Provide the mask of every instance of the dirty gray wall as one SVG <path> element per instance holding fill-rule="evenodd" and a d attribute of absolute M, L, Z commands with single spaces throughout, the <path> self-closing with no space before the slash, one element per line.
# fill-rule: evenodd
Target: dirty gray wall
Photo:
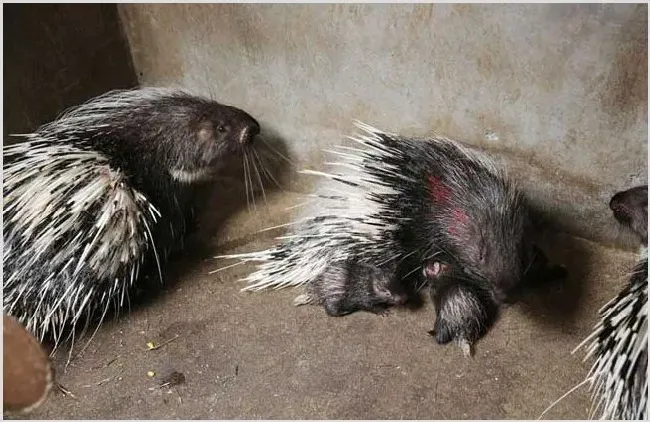
<path fill-rule="evenodd" d="M 138 82 L 134 71 L 130 53 L 122 31 L 116 6 L 109 4 L 4 4 L 3 9 L 3 44 L 4 48 L 3 91 L 4 110 L 3 115 L 3 143 L 14 143 L 17 139 L 6 135 L 32 131 L 42 124 L 49 122 L 67 108 L 74 106 L 108 90 L 136 86 Z"/>
<path fill-rule="evenodd" d="M 647 181 L 647 5 L 407 5 L 275 5 L 271 4 L 207 5 L 122 5 L 118 6 L 140 81 L 145 84 L 177 84 L 198 92 L 209 92 L 219 100 L 245 108 L 286 140 L 294 160 L 303 165 L 321 165 L 320 148 L 336 143 L 353 130 L 354 118 L 393 132 L 413 135 L 442 134 L 498 152 L 520 180 L 531 196 L 543 204 L 561 227 L 588 238 L 610 241 L 618 234 L 606 202 L 614 191 Z"/>

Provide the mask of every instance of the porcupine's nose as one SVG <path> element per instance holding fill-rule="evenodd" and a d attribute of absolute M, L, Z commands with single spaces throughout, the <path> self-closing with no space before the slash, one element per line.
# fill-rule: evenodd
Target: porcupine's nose
<path fill-rule="evenodd" d="M 260 125 L 256 120 L 251 118 L 249 123 L 245 126 L 240 135 L 239 141 L 242 146 L 250 145 L 253 141 L 254 137 L 260 133 Z"/>
<path fill-rule="evenodd" d="M 623 203 L 623 193 L 619 193 L 614 195 L 610 201 L 609 206 L 612 211 L 614 216 L 616 220 L 622 223 L 629 221 L 629 216 L 625 206 Z"/>
<path fill-rule="evenodd" d="M 609 205 L 609 206 L 617 220 L 622 223 L 628 223 L 634 218 L 634 209 L 647 209 L 647 186 L 640 186 L 616 193 L 611 199 Z"/>

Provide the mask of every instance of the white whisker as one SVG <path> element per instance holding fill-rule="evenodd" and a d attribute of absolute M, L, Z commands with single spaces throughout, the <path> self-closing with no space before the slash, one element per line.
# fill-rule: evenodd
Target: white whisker
<path fill-rule="evenodd" d="M 256 160 L 256 155 L 252 155 L 251 158 L 251 163 L 255 171 L 259 185 L 261 189 L 265 204 L 267 203 L 267 200 L 263 183 L 259 172 L 257 167 Z"/>
<path fill-rule="evenodd" d="M 214 274 L 227 269 L 235 267 L 241 265 L 245 263 L 244 261 L 241 261 L 234 264 L 229 265 L 225 267 L 220 268 L 216 270 L 210 271 L 209 274 Z M 219 257 L 214 257 L 217 258 Z"/>
<path fill-rule="evenodd" d="M 293 162 L 274 148 L 267 142 L 266 142 L 261 136 L 260 139 L 265 146 L 271 151 L 281 158 L 283 159 L 292 166 L 294 166 Z"/>

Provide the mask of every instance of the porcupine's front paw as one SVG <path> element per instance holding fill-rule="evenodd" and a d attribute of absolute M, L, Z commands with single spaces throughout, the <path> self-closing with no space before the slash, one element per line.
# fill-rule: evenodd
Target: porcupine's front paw
<path fill-rule="evenodd" d="M 313 298 L 308 294 L 302 294 L 298 296 L 292 301 L 293 305 L 297 307 L 300 306 L 311 304 L 313 303 Z"/>

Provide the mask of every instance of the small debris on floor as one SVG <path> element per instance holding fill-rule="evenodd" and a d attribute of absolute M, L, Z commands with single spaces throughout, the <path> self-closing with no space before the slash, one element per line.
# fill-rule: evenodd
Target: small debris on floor
<path fill-rule="evenodd" d="M 159 385 L 155 387 L 150 387 L 149 390 L 152 391 L 165 387 L 172 387 L 177 385 L 184 384 L 186 380 L 185 376 L 182 372 L 176 371 L 172 371 L 170 374 L 162 378 Z M 171 390 L 167 392 L 171 394 Z"/>
<path fill-rule="evenodd" d="M 113 358 L 108 361 L 103 365 L 102 365 L 97 366 L 90 368 L 94 370 L 107 368 L 118 360 L 121 356 L 122 355 L 119 355 Z"/>
<path fill-rule="evenodd" d="M 185 383 L 185 377 L 183 373 L 176 371 L 172 371 L 168 376 L 163 378 L 161 382 L 161 387 L 166 386 L 172 386 L 179 385 Z"/>
<path fill-rule="evenodd" d="M 71 391 L 66 388 L 61 384 L 57 382 L 55 385 L 58 391 L 59 391 L 65 396 L 75 399 L 77 398 Z"/>
<path fill-rule="evenodd" d="M 100 386 L 109 382 L 115 379 L 121 380 L 121 377 L 118 378 L 117 376 L 112 376 L 107 378 L 106 378 L 99 381 L 93 384 L 88 384 L 81 386 L 84 388 L 90 388 L 94 386 Z"/>
<path fill-rule="evenodd" d="M 147 376 L 153 378 L 155 376 L 155 372 L 153 371 L 148 371 L 147 374 Z"/>
<path fill-rule="evenodd" d="M 119 354 L 118 356 L 108 361 L 105 365 L 105 367 L 108 367 L 109 366 L 120 358 Z"/>
<path fill-rule="evenodd" d="M 153 341 L 146 343 L 148 350 L 155 350 L 160 348 L 174 341 L 180 337 L 177 334 L 175 337 L 160 344 L 157 344 Z"/>

